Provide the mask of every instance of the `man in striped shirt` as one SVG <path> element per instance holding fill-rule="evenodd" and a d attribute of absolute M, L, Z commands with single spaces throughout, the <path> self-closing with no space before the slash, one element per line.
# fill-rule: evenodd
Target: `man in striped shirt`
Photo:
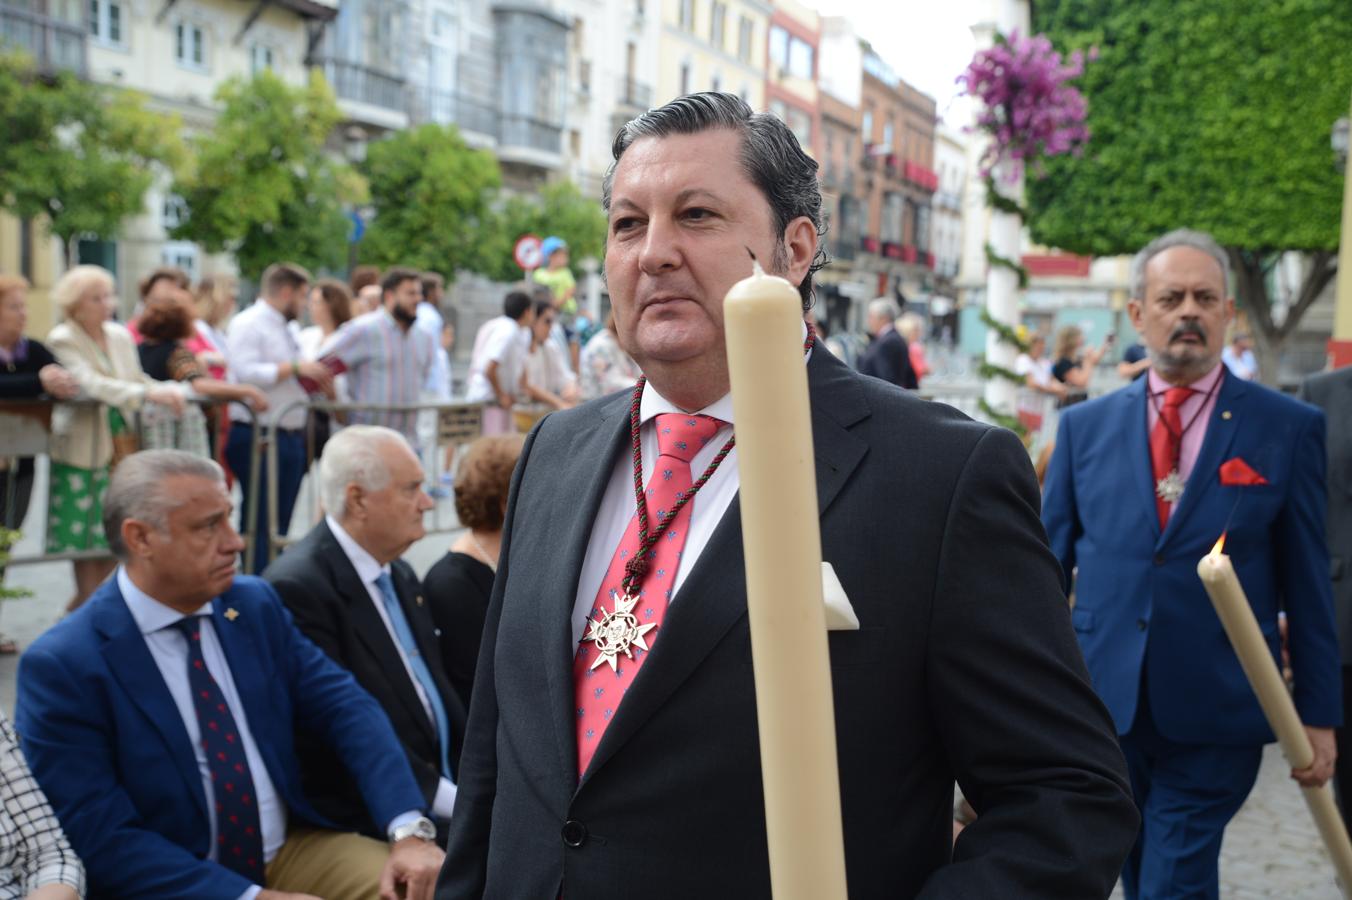
<path fill-rule="evenodd" d="M 346 372 L 352 403 L 386 407 L 417 403 L 435 358 L 436 342 L 427 332 L 414 326 L 422 297 L 421 274 L 413 269 L 398 267 L 389 270 L 381 279 L 382 308 L 358 317 L 342 327 L 322 350 L 321 357 L 332 366 L 336 360 Z M 349 417 L 350 423 L 384 425 L 402 433 L 417 447 L 417 413 L 367 409 L 354 411 Z"/>

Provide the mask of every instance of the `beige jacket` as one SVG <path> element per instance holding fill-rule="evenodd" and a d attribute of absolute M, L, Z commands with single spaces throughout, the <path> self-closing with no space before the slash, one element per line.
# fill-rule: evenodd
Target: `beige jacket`
<path fill-rule="evenodd" d="M 90 336 L 78 324 L 63 322 L 52 329 L 45 342 L 59 362 L 73 374 L 81 388 L 81 397 L 100 401 L 100 406 L 58 404 L 53 412 L 51 458 L 55 461 L 83 468 L 98 468 L 108 464 L 112 455 L 112 441 L 107 412 L 109 406 L 120 409 L 132 428 L 135 424 L 134 414 L 143 406 L 147 389 L 159 383 L 142 372 L 136 346 L 128 331 L 116 322 L 105 322 L 103 326 L 107 347 L 106 357 Z M 190 390 L 186 385 L 174 385 L 190 397 Z"/>

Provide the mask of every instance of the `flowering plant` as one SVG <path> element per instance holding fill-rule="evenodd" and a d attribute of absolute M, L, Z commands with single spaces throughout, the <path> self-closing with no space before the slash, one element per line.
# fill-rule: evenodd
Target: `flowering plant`
<path fill-rule="evenodd" d="M 1090 135 L 1086 125 L 1087 103 L 1081 92 L 1069 82 L 1083 74 L 1086 55 L 1077 49 L 1065 61 L 1044 35 L 1023 36 L 1016 31 L 1006 38 L 998 39 L 991 48 L 978 52 L 958 81 L 966 94 L 982 102 L 975 125 L 992 139 L 981 161 L 981 174 L 987 178 L 1000 162 L 1010 162 L 1009 179 L 1016 180 L 1029 160 L 1037 167 L 1041 158 L 1080 151 Z M 1097 59 L 1097 49 L 1090 49 L 1087 60 Z"/>

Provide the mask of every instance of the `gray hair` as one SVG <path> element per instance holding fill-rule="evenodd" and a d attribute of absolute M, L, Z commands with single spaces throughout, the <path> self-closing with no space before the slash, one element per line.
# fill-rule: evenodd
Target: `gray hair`
<path fill-rule="evenodd" d="M 339 430 L 326 443 L 319 463 L 320 493 L 321 504 L 327 514 L 341 519 L 346 513 L 346 493 L 349 485 L 355 484 L 368 491 L 378 491 L 389 485 L 392 476 L 384 449 L 393 442 L 408 447 L 407 439 L 399 432 L 384 426 L 366 425 L 352 425 Z"/>
<path fill-rule="evenodd" d="M 176 476 L 192 476 L 224 484 L 224 472 L 215 461 L 184 451 L 163 449 L 137 452 L 122 460 L 112 473 L 104 499 L 103 525 L 109 547 L 116 557 L 125 561 L 130 553 L 122 539 L 121 528 L 124 522 L 132 519 L 147 523 L 159 531 L 166 530 L 168 513 L 182 503 L 180 499 L 165 489 L 165 481 Z"/>
<path fill-rule="evenodd" d="M 66 319 L 70 317 L 75 307 L 84 299 L 100 288 L 105 288 L 111 292 L 114 287 L 114 279 L 109 271 L 96 265 L 85 264 L 75 266 L 64 273 L 51 290 L 50 298 Z"/>
<path fill-rule="evenodd" d="M 614 160 L 602 180 L 602 207 L 609 213 L 615 171 L 624 152 L 639 138 L 694 134 L 721 129 L 736 132 L 742 139 L 740 162 L 747 177 L 757 186 L 771 207 L 776 236 L 775 256 L 769 268 L 780 271 L 788 266 L 782 238 L 790 221 L 806 215 L 812 222 L 819 238 L 816 253 L 799 288 L 804 312 L 812 307 L 813 274 L 829 262 L 822 239 L 827 229 L 823 218 L 821 190 L 817 177 L 818 163 L 805 153 L 790 128 L 773 114 L 756 112 L 732 93 L 704 92 L 683 96 L 637 117 L 625 124 L 617 133 L 612 148 Z"/>
<path fill-rule="evenodd" d="M 869 302 L 867 309 L 867 314 L 872 315 L 885 316 L 889 322 L 893 322 L 902 315 L 899 305 L 892 299 L 885 297 L 879 297 Z"/>
<path fill-rule="evenodd" d="M 1130 265 L 1129 276 L 1130 298 L 1140 300 L 1145 298 L 1146 279 L 1145 270 L 1151 259 L 1164 251 L 1177 247 L 1189 247 L 1208 254 L 1216 261 L 1223 275 L 1226 297 L 1231 296 L 1232 292 L 1229 258 L 1223 247 L 1208 233 L 1186 229 L 1176 229 L 1153 240 L 1134 256 Z"/>

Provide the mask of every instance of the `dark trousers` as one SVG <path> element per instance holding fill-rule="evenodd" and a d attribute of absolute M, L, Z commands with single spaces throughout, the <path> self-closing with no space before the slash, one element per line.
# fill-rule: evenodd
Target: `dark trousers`
<path fill-rule="evenodd" d="M 21 529 L 29 508 L 35 476 L 35 466 L 33 458 L 25 457 L 11 460 L 12 467 L 0 472 L 0 503 L 3 509 L 0 521 L 4 528 L 15 530 Z"/>
<path fill-rule="evenodd" d="M 1121 875 L 1127 900 L 1218 900 L 1218 858 L 1226 825 L 1243 804 L 1254 784 L 1261 761 L 1263 745 L 1235 746 L 1183 744 L 1166 739 L 1154 726 L 1143 678 L 1137 715 L 1130 731 L 1120 741 L 1128 766 L 1133 793 L 1142 817 L 1141 831 Z"/>
<path fill-rule="evenodd" d="M 246 523 L 253 522 L 254 563 L 251 574 L 261 574 L 270 559 L 267 518 L 267 460 L 265 452 L 260 459 L 257 508 L 253 509 L 250 501 L 251 455 L 254 426 L 248 423 L 233 422 L 229 431 L 225 453 L 226 459 L 241 487 L 244 498 L 241 510 L 241 529 Z M 287 533 L 305 470 L 304 437 L 300 431 L 273 430 L 277 442 L 278 514 L 278 530 L 283 536 Z"/>
<path fill-rule="evenodd" d="M 1342 669 L 1343 725 L 1336 729 L 1336 740 L 1338 752 L 1334 780 L 1334 786 L 1344 821 L 1352 831 L 1352 750 L 1352 666 L 1344 665 Z"/>

